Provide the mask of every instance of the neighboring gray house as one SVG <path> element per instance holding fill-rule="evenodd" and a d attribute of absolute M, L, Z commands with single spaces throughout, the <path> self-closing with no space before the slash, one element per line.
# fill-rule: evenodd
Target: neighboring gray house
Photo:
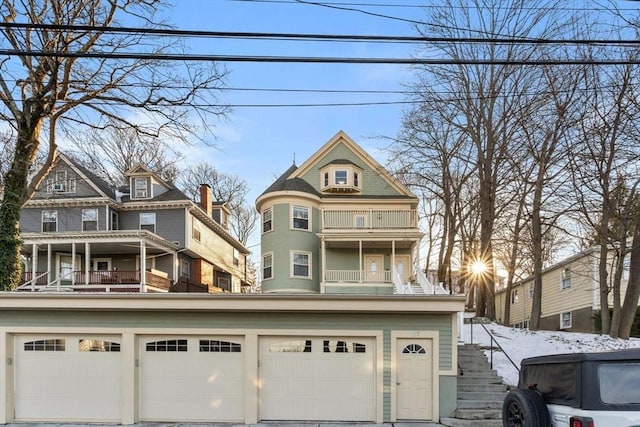
<path fill-rule="evenodd" d="M 246 260 L 249 250 L 231 236 L 226 225 L 227 210 L 212 200 L 211 189 L 206 185 L 200 187 L 201 206 L 194 203 L 182 192 L 142 165 L 138 165 L 127 172 L 129 187 L 116 189 L 84 167 L 67 156 L 60 154 L 47 177 L 21 211 L 20 226 L 24 264 L 24 283 L 18 290 L 50 290 L 154 292 L 180 291 L 213 292 L 219 291 L 238 292 L 253 281 L 248 274 Z M 226 219 L 222 224 L 214 219 Z"/>

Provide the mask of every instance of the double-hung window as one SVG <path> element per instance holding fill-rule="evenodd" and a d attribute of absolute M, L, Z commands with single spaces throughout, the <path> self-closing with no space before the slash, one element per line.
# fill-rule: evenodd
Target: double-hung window
<path fill-rule="evenodd" d="M 154 213 L 140 213 L 140 229 L 149 231 L 155 233 L 156 225 L 156 214 Z"/>
<path fill-rule="evenodd" d="M 82 209 L 82 231 L 96 231 L 98 223 L 98 210 L 94 208 L 90 209 Z"/>
<path fill-rule="evenodd" d="M 567 289 L 571 287 L 571 270 L 568 268 L 566 268 L 562 270 L 561 283 L 561 289 Z"/>
<path fill-rule="evenodd" d="M 291 256 L 292 264 L 292 277 L 301 278 L 311 278 L 311 265 L 310 254 L 307 252 L 297 252 L 293 251 Z"/>
<path fill-rule="evenodd" d="M 273 277 L 273 255 L 270 253 L 263 255 L 262 262 L 262 278 L 263 280 L 272 279 Z"/>
<path fill-rule="evenodd" d="M 149 178 L 134 178 L 134 198 L 139 199 L 150 198 L 149 183 Z"/>
<path fill-rule="evenodd" d="M 264 210 L 262 214 L 262 232 L 265 233 L 270 231 L 273 229 L 272 218 L 272 208 L 267 208 L 269 209 Z"/>
<path fill-rule="evenodd" d="M 335 185 L 347 185 L 347 179 L 348 175 L 346 170 L 336 170 L 334 173 L 335 181 L 334 179 Z"/>
<path fill-rule="evenodd" d="M 58 223 L 58 212 L 56 211 L 46 210 L 42 212 L 42 232 L 56 232 Z"/>
<path fill-rule="evenodd" d="M 309 207 L 292 206 L 292 225 L 293 229 L 304 230 L 310 230 L 309 213 Z"/>
<path fill-rule="evenodd" d="M 568 329 L 572 327 L 572 312 L 565 312 L 560 314 L 560 329 Z"/>

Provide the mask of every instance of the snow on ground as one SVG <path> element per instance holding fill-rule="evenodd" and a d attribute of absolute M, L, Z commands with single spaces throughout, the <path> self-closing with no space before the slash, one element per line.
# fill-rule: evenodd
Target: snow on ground
<path fill-rule="evenodd" d="M 483 325 L 493 334 L 495 339 L 519 368 L 520 362 L 523 358 L 543 355 L 579 352 L 594 352 L 628 348 L 640 348 L 640 339 L 634 338 L 628 340 L 614 339 L 604 335 L 555 331 L 532 331 L 525 329 L 518 329 L 504 326 L 493 323 Z M 501 351 L 493 351 L 493 366 L 508 385 L 517 385 L 518 379 L 518 372 L 508 360 Z M 473 323 L 473 343 L 485 346 L 490 346 L 490 337 L 479 324 Z M 465 343 L 471 343 L 471 324 L 465 324 L 463 329 Z M 490 361 L 490 352 L 488 349 L 485 353 Z"/>

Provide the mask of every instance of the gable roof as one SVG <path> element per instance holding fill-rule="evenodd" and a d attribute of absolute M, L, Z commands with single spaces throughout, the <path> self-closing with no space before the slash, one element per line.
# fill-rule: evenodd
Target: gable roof
<path fill-rule="evenodd" d="M 115 199 L 115 190 L 109 183 L 75 160 L 63 153 L 59 153 L 54 167 L 57 166 L 60 161 L 64 162 L 83 178 L 87 183 L 103 196 L 108 198 Z"/>
<path fill-rule="evenodd" d="M 374 159 L 363 149 L 350 138 L 345 132 L 341 130 L 298 168 L 290 174 L 289 179 L 298 179 L 315 166 L 333 149 L 339 144 L 343 143 L 361 160 L 363 164 L 374 170 L 392 187 L 402 195 L 407 197 L 416 198 L 416 196 L 394 177 L 378 162 Z M 341 161 L 346 163 L 346 160 Z"/>

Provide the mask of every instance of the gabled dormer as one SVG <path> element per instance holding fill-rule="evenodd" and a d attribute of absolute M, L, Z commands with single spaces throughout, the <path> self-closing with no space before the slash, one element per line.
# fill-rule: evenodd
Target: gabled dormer
<path fill-rule="evenodd" d="M 129 180 L 130 192 L 130 199 L 142 201 L 154 198 L 168 191 L 169 189 L 163 181 L 153 172 L 142 165 L 139 164 L 125 173 Z"/>
<path fill-rule="evenodd" d="M 336 159 L 320 168 L 320 175 L 321 191 L 324 193 L 359 193 L 362 189 L 363 168 L 349 160 L 343 159 Z"/>

